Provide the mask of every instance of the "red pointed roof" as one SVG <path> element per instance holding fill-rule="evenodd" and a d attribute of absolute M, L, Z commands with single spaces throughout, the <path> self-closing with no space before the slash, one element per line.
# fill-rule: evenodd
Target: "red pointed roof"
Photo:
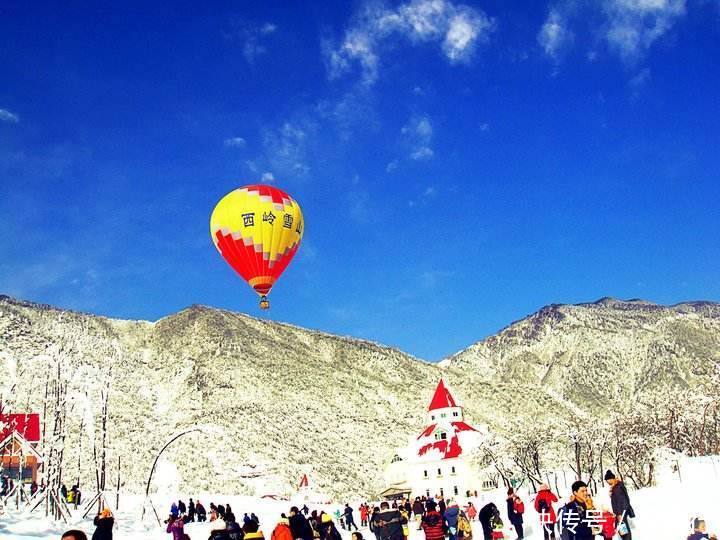
<path fill-rule="evenodd" d="M 441 379 L 436 389 L 428 410 L 430 411 L 443 408 L 452 407 L 456 407 L 458 406 L 444 383 L 443 379 Z"/>
<path fill-rule="evenodd" d="M 307 474 L 303 474 L 298 488 L 309 487 L 309 483 L 308 479 Z"/>
<path fill-rule="evenodd" d="M 3 440 L 14 431 L 20 434 L 27 441 L 35 443 L 40 441 L 40 425 L 38 413 L 24 414 L 6 414 L 0 413 L 0 440 Z"/>

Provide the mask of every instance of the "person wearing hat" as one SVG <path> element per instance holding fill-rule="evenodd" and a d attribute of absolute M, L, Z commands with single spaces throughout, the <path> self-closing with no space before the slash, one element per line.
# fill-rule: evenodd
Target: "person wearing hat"
<path fill-rule="evenodd" d="M 341 540 L 341 536 L 336 527 L 330 515 L 326 513 L 322 513 L 320 520 L 320 523 L 318 527 L 321 540 Z"/>
<path fill-rule="evenodd" d="M 458 520 L 460 512 L 459 507 L 455 501 L 451 499 L 447 503 L 446 509 L 444 515 L 444 517 L 448 533 L 449 540 L 456 540 L 457 536 Z"/>
<path fill-rule="evenodd" d="M 428 500 L 426 503 L 426 511 L 421 520 L 421 527 L 424 532 L 426 540 L 444 540 L 445 534 L 443 518 L 437 510 L 437 504 L 432 500 Z"/>
<path fill-rule="evenodd" d="M 626 488 L 623 482 L 619 480 L 611 470 L 607 470 L 604 478 L 610 487 L 610 495 L 612 510 L 615 515 L 616 523 L 616 531 L 622 540 L 632 540 L 632 534 L 630 529 L 629 518 L 634 518 L 635 514 L 630 502 L 629 496 Z"/>
<path fill-rule="evenodd" d="M 558 498 L 551 490 L 548 484 L 542 484 L 539 489 L 535 499 L 534 506 L 536 511 L 540 516 L 540 521 L 545 540 L 555 540 L 555 529 L 557 518 L 553 503 L 558 502 Z"/>
<path fill-rule="evenodd" d="M 114 524 L 114 518 L 110 510 L 106 506 L 94 519 L 94 525 L 97 527 L 92 536 L 92 540 L 112 540 L 112 531 Z"/>
<path fill-rule="evenodd" d="M 717 536 L 713 534 L 709 536 L 706 530 L 706 524 L 704 520 L 698 517 L 693 520 L 693 528 L 694 532 L 690 535 L 689 535 L 687 540 L 703 540 L 701 539 L 717 540 Z"/>

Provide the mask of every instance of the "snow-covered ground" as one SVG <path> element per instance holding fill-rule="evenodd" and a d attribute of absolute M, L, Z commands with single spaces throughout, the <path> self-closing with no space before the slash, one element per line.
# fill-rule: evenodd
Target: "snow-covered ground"
<path fill-rule="evenodd" d="M 720 509 L 716 487 L 720 479 L 720 464 L 708 458 L 689 460 L 683 464 L 680 474 L 667 472 L 659 478 L 659 486 L 631 492 L 631 500 L 638 517 L 633 521 L 634 539 L 682 540 L 688 536 L 690 519 L 700 516 L 707 520 L 709 532 L 720 532 Z M 90 535 L 94 529 L 91 519 L 82 520 L 78 513 L 69 525 L 48 522 L 41 514 L 18 514 L 9 507 L 0 518 L 0 540 L 42 540 L 59 539 L 62 532 L 72 528 L 80 528 Z M 115 540 L 134 540 L 169 539 L 169 535 L 156 522 L 149 507 L 143 524 L 140 519 L 143 496 L 122 496 L 116 518 Z M 197 494 L 193 498 L 201 501 L 208 509 L 210 501 L 220 505 L 230 503 L 236 516 L 241 520 L 244 513 L 254 512 L 258 515 L 265 538 L 269 537 L 281 513 L 287 512 L 292 505 L 300 503 L 287 501 L 211 494 Z M 532 508 L 531 497 L 521 491 L 521 495 L 526 502 L 525 522 L 533 531 L 525 537 L 533 540 L 543 537 L 539 528 L 539 518 Z M 490 501 L 496 502 L 505 518 L 504 491 L 482 493 L 475 501 L 478 508 Z M 213 524 L 189 523 L 185 529 L 193 540 L 207 539 Z M 154 495 L 153 500 L 162 520 L 166 518 L 173 498 L 169 496 Z M 593 497 L 599 509 L 610 504 L 607 492 L 604 488 Z M 321 509 L 332 514 L 342 504 L 328 505 L 307 504 L 312 509 Z M 423 540 L 425 536 L 411 525 L 410 540 Z M 483 538 L 479 525 L 475 522 L 476 538 Z M 349 532 L 341 531 L 342 537 L 349 540 Z M 360 501 L 352 501 L 351 505 L 356 509 Z M 364 531 L 366 538 L 373 538 L 369 531 Z M 182 499 L 187 503 L 188 495 L 180 495 Z M 506 538 L 515 538 L 508 530 Z M 355 512 L 357 522 L 360 514 Z"/>

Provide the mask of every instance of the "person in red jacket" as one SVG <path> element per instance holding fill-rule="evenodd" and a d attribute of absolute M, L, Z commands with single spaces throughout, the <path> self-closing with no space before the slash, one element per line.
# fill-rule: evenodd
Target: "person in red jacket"
<path fill-rule="evenodd" d="M 293 540 L 292 533 L 289 526 L 289 521 L 283 513 L 282 516 L 272 533 L 271 540 Z"/>
<path fill-rule="evenodd" d="M 535 509 L 540 515 L 541 527 L 543 531 L 545 540 L 555 540 L 555 526 L 557 518 L 553 504 L 558 501 L 557 496 L 551 492 L 550 487 L 546 484 L 542 484 L 536 496 L 534 505 Z"/>
<path fill-rule="evenodd" d="M 364 527 L 368 525 L 368 510 L 369 510 L 367 505 L 363 503 L 360 507 L 360 512 L 361 526 Z"/>
<path fill-rule="evenodd" d="M 434 501 L 429 501 L 425 504 L 427 510 L 421 521 L 421 526 L 424 532 L 426 540 L 445 540 L 444 521 L 440 513 L 436 510 L 437 506 Z"/>

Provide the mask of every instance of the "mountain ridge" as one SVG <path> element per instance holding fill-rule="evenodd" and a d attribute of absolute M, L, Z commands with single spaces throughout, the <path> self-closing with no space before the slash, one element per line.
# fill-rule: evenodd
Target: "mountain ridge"
<path fill-rule="evenodd" d="M 154 455 L 176 431 L 197 425 L 212 425 L 212 435 L 183 438 L 168 449 L 167 459 L 178 468 L 185 491 L 217 489 L 218 484 L 239 493 L 292 493 L 300 474 L 308 471 L 319 490 L 337 497 L 376 494 L 384 487 L 382 471 L 398 446 L 403 446 L 424 428 L 425 410 L 438 380 L 443 377 L 465 409 L 470 424 L 483 424 L 499 435 L 511 434 L 517 421 L 541 422 L 564 419 L 579 413 L 604 418 L 663 384 L 690 388 L 703 382 L 703 377 L 720 362 L 720 304 L 709 302 L 682 303 L 667 307 L 603 299 L 590 305 L 550 304 L 437 364 L 424 361 L 393 347 L 196 304 L 152 322 L 114 319 L 0 296 L 0 381 L 17 381 L 10 408 L 42 410 L 43 385 L 51 366 L 60 366 L 60 382 L 68 383 L 67 468 L 89 485 L 95 482 L 86 426 L 98 427 L 105 381 L 109 389 L 109 460 L 130 456 L 135 465 L 122 472 L 126 489 L 140 490 Z"/>

